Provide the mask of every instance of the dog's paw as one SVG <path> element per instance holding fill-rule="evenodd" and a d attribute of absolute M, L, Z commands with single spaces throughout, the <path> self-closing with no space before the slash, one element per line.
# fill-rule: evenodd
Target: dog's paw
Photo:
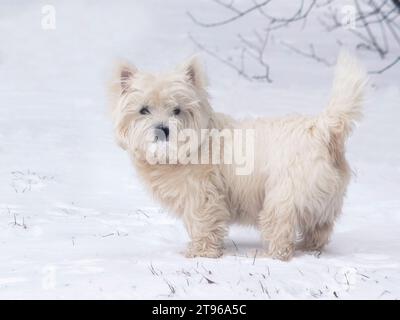
<path fill-rule="evenodd" d="M 269 256 L 274 259 L 278 259 L 282 261 L 288 261 L 292 258 L 294 253 L 294 249 L 293 246 L 287 246 L 289 247 L 275 248 L 272 251 L 271 248 L 268 252 L 268 256 Z"/>
<path fill-rule="evenodd" d="M 185 257 L 188 258 L 202 257 L 211 258 L 218 258 L 222 256 L 223 252 L 222 248 L 202 248 L 198 246 L 191 244 L 190 244 L 187 249 L 185 253 Z"/>
<path fill-rule="evenodd" d="M 319 259 L 322 254 L 322 251 L 320 250 L 307 250 L 306 253 L 307 255 L 311 255 L 314 256 L 314 257 Z"/>

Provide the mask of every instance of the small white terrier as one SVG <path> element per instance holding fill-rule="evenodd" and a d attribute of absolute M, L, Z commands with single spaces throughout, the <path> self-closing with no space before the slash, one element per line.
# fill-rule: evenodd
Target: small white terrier
<path fill-rule="evenodd" d="M 266 253 L 271 257 L 286 260 L 291 258 L 296 248 L 307 250 L 321 250 L 328 241 L 336 218 L 341 213 L 343 200 L 350 177 L 350 170 L 345 158 L 345 141 L 352 129 L 354 122 L 360 118 L 363 90 L 366 84 L 366 73 L 356 60 L 347 53 L 342 52 L 339 57 L 334 80 L 332 94 L 326 109 L 316 117 L 293 116 L 275 119 L 261 118 L 250 121 L 237 121 L 225 115 L 214 112 L 209 104 L 204 73 L 197 59 L 193 58 L 169 73 L 157 75 L 142 72 L 127 64 L 121 65 L 112 86 L 112 111 L 116 137 L 120 146 L 127 150 L 139 175 L 158 201 L 170 211 L 182 218 L 191 240 L 186 252 L 186 257 L 221 257 L 224 238 L 227 234 L 229 224 L 236 223 L 255 226 L 259 229 L 268 249 Z M 256 148 L 251 156 L 253 163 L 252 171 L 248 174 L 237 174 L 237 163 L 198 163 L 178 161 L 172 162 L 170 152 L 166 162 L 149 161 L 149 153 L 156 158 L 167 154 L 157 151 L 177 148 L 172 143 L 172 129 L 168 126 L 172 118 L 178 133 L 188 128 L 199 135 L 202 129 L 231 130 L 253 130 Z M 183 153 L 196 156 L 206 151 L 210 155 L 221 151 L 208 143 L 212 136 L 202 133 L 200 139 L 193 139 Z M 222 142 L 234 149 L 243 148 L 235 141 Z"/>

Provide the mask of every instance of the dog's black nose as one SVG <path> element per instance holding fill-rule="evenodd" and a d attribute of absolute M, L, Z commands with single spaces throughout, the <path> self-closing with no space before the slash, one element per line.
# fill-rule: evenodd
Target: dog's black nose
<path fill-rule="evenodd" d="M 157 139 L 158 140 L 163 141 L 167 141 L 169 137 L 169 129 L 168 127 L 161 124 L 155 128 L 155 135 Z"/>

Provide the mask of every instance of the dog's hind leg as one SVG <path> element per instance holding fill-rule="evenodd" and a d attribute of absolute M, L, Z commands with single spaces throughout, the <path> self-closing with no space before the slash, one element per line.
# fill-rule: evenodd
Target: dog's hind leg
<path fill-rule="evenodd" d="M 331 199 L 324 208 L 315 208 L 313 219 L 303 219 L 308 217 L 304 215 L 301 222 L 302 230 L 302 240 L 299 247 L 301 250 L 310 251 L 321 251 L 325 245 L 329 242 L 334 226 L 335 220 L 342 210 L 343 200 L 345 189 L 345 184 L 343 184 L 336 196 L 332 197 Z M 313 224 L 309 222 L 313 220 Z M 343 180 L 347 182 L 347 179 Z"/>

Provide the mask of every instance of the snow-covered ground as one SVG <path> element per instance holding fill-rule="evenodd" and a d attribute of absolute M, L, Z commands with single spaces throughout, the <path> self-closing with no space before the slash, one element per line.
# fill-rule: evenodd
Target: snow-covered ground
<path fill-rule="evenodd" d="M 347 196 L 343 212 L 330 243 L 320 256 L 299 253 L 288 263 L 257 257 L 254 253 L 261 248 L 258 232 L 251 229 L 234 227 L 226 241 L 226 253 L 222 259 L 186 259 L 181 254 L 188 239 L 181 222 L 168 215 L 143 189 L 137 179 L 126 154 L 115 145 L 107 112 L 106 86 L 113 60 L 123 57 L 148 70 L 167 69 L 197 51 L 188 33 L 223 52 L 233 46 L 236 31 L 232 25 L 216 29 L 204 29 L 193 24 L 186 14 L 188 10 L 210 20 L 220 15 L 208 1 L 182 0 L 156 1 L 17 1 L 8 0 L 0 4 L 0 234 L 0 298 L 86 298 L 127 299 L 150 298 L 337 299 L 361 298 L 400 299 L 400 98 L 400 66 L 393 68 L 383 75 L 372 77 L 364 119 L 348 143 L 348 157 L 354 171 L 354 177 Z M 272 84 L 248 82 L 208 55 L 202 55 L 210 78 L 214 109 L 240 117 L 297 113 L 318 113 L 323 109 L 330 86 L 332 69 L 295 54 L 281 46 L 271 44 Z M 338 51 L 336 41 L 310 25 L 307 31 L 287 31 L 288 42 L 303 44 L 305 39 L 314 39 L 324 56 L 333 62 Z M 42 8 L 46 4 L 54 4 L 56 11 L 56 30 L 41 29 Z M 381 67 L 382 62 L 365 53 L 359 56 L 371 70 Z"/>

